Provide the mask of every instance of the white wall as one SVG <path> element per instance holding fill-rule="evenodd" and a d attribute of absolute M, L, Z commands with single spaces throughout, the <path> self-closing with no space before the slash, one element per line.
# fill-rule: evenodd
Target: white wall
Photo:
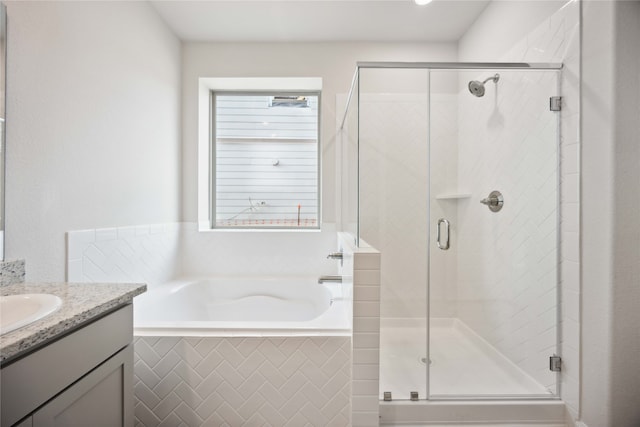
<path fill-rule="evenodd" d="M 639 136 L 640 96 L 640 56 L 637 49 L 640 36 L 640 1 L 603 2 L 586 0 L 583 7 L 582 154 L 582 267 L 583 313 L 582 342 L 582 419 L 587 426 L 634 426 L 640 424 L 640 410 L 638 406 L 640 361 L 640 337 L 638 333 L 640 294 L 640 225 L 638 219 L 640 208 Z"/>
<path fill-rule="evenodd" d="M 7 114 L 6 253 L 9 258 L 27 258 L 27 280 L 61 281 L 65 276 L 65 232 L 69 230 L 174 221 L 179 220 L 180 115 L 180 43 L 148 4 L 141 2 L 28 2 L 8 1 L 7 8 L 9 22 Z"/>

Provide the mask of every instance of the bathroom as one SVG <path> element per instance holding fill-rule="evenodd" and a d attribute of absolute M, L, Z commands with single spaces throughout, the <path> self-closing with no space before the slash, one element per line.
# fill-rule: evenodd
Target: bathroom
<path fill-rule="evenodd" d="M 394 391 L 391 402 L 382 402 L 383 345 L 376 342 L 376 327 L 354 314 L 352 330 L 337 327 L 325 336 L 282 335 L 254 332 L 246 342 L 266 345 L 297 340 L 309 360 L 325 348 L 325 355 L 344 354 L 333 376 L 343 385 L 330 393 L 298 392 L 294 403 L 301 411 L 284 411 L 270 421 L 257 410 L 265 405 L 266 388 L 254 397 L 256 407 L 243 408 L 250 415 L 241 422 L 211 421 L 212 425 L 257 425 L 253 412 L 272 425 L 305 425 L 319 422 L 309 401 L 337 397 L 335 425 L 437 425 L 437 424 L 631 426 L 639 424 L 640 380 L 629 374 L 640 371 L 637 303 L 638 283 L 638 1 L 483 1 L 450 3 L 447 10 L 439 0 L 420 7 L 410 1 L 352 2 L 6 2 L 9 35 L 7 35 L 5 214 L 5 260 L 26 259 L 26 282 L 128 282 L 141 276 L 148 287 L 186 275 L 200 277 L 344 275 L 342 285 L 327 282 L 335 301 L 358 303 L 358 289 L 370 291 L 379 284 L 379 315 L 393 314 L 392 299 L 427 318 L 427 279 L 422 288 L 395 291 L 378 280 L 355 273 L 358 269 L 385 278 L 385 261 L 396 255 L 376 246 L 375 237 L 363 230 L 362 238 L 378 250 L 355 245 L 350 249 L 343 233 L 356 235 L 354 192 L 374 191 L 365 184 L 356 190 L 358 154 L 349 150 L 354 124 L 359 119 L 365 143 L 376 120 L 368 111 L 366 93 L 423 95 L 433 89 L 440 99 L 453 94 L 466 102 L 493 103 L 497 96 L 508 96 L 510 76 L 525 80 L 531 73 L 552 73 L 562 99 L 558 133 L 557 332 L 554 342 L 563 364 L 550 399 L 493 398 L 429 399 L 426 361 L 417 375 L 425 389 L 406 389 L 406 397 Z M 321 93 L 318 153 L 320 228 L 311 230 L 202 231 L 209 221 L 207 92 L 227 78 L 262 86 L 265 81 L 300 80 L 297 88 Z M 141 413 L 143 399 L 138 388 L 133 397 L 139 425 L 193 425 L 187 402 L 196 398 L 178 385 L 164 396 L 177 396 L 155 413 Z M 437 69 L 432 64 L 530 62 L 531 64 L 562 64 L 562 70 L 476 69 Z M 99 258 L 120 236 L 139 238 L 140 249 L 119 262 Z M 473 97 L 465 85 L 499 74 L 501 79 L 484 83 L 484 97 Z M 431 68 L 367 68 L 366 64 L 431 63 Z M 408 252 L 414 235 L 427 232 L 405 225 L 400 250 Z M 432 252 L 432 268 L 438 256 L 455 252 L 457 221 L 452 220 L 452 252 Z M 209 336 L 207 343 L 233 343 L 234 335 Z M 350 349 L 359 332 L 369 347 Z M 445 211 L 461 201 L 433 202 Z M 343 249 L 343 264 L 326 256 Z M 447 297 L 446 290 L 430 287 L 434 297 Z M 553 417 L 544 419 L 540 406 L 548 405 Z M 159 342 L 136 334 L 135 342 Z M 206 342 L 197 334 L 180 340 Z M 418 390 L 418 402 L 411 402 L 408 392 Z M 375 372 L 357 384 L 357 375 Z M 359 79 L 351 92 L 358 62 Z M 469 133 L 469 128 L 442 129 Z M 434 223 L 441 212 L 429 212 Z M 428 140 L 430 129 L 419 131 Z M 432 174 L 442 164 L 431 164 Z M 505 214 L 510 201 L 505 192 Z"/>

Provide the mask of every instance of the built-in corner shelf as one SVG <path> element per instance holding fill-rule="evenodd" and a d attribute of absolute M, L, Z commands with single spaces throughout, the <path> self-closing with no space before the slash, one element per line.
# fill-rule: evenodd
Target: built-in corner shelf
<path fill-rule="evenodd" d="M 457 194 L 441 194 L 436 196 L 437 201 L 438 200 L 453 200 L 470 198 L 472 194 L 468 193 L 461 193 Z"/>

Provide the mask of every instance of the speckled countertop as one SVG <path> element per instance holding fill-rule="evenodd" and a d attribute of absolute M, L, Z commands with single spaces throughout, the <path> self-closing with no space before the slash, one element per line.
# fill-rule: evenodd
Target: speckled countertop
<path fill-rule="evenodd" d="M 58 311 L 40 320 L 8 333 L 0 336 L 0 364 L 25 353 L 38 346 L 116 307 L 131 302 L 134 297 L 146 291 L 146 284 L 118 283 L 18 283 L 0 286 L 0 294 L 4 296 L 9 295 L 32 293 L 46 293 L 56 295 L 64 301 Z"/>

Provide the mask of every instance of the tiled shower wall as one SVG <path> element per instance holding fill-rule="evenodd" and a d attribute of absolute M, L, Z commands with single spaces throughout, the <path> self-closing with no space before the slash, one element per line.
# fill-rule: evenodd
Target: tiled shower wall
<path fill-rule="evenodd" d="M 499 85 L 488 84 L 487 92 L 483 98 L 475 98 L 465 90 L 459 96 L 459 183 L 472 197 L 458 202 L 458 317 L 542 385 L 552 388 L 555 383 L 555 374 L 548 370 L 548 357 L 555 353 L 557 308 L 557 195 L 558 180 L 557 145 L 558 113 L 549 111 L 549 97 L 557 95 L 557 72 L 501 71 Z M 505 198 L 505 205 L 500 212 L 494 213 L 478 202 L 494 190 L 499 190 Z M 460 73 L 463 80 L 480 79 L 482 75 Z"/>
<path fill-rule="evenodd" d="M 543 192 L 543 198 L 515 213 L 510 224 L 514 240 L 519 238 L 516 227 L 530 229 L 531 238 L 526 244 L 537 242 L 537 250 L 533 248 L 527 262 L 535 261 L 526 277 L 527 288 L 493 280 L 497 271 L 518 268 L 524 260 L 523 246 L 511 248 L 513 265 L 500 264 L 499 260 L 478 259 L 477 263 L 461 254 L 460 265 L 468 265 L 469 271 L 479 275 L 480 280 L 462 274 L 459 292 L 473 300 L 473 290 L 481 288 L 490 297 L 473 310 L 463 305 L 458 308 L 460 317 L 539 381 L 547 383 L 549 377 L 546 364 L 555 347 L 548 344 L 556 330 L 550 322 L 557 308 L 555 301 L 559 295 L 562 312 L 560 334 L 563 369 L 561 376 L 561 394 L 573 416 L 578 414 L 579 330 L 579 239 L 578 234 L 579 204 L 579 2 L 567 2 L 564 6 L 501 56 L 483 59 L 510 62 L 563 62 L 560 93 L 563 97 L 561 117 L 560 164 L 560 195 L 556 195 L 545 178 L 553 179 L 553 161 L 542 156 L 539 160 L 544 167 L 532 169 L 532 159 L 543 154 L 540 141 L 519 139 L 519 133 L 526 128 L 526 119 L 539 118 L 544 110 L 548 114 L 548 99 L 535 100 L 536 90 L 542 90 L 545 79 L 541 73 L 530 72 L 515 85 L 505 77 L 496 87 L 489 82 L 485 98 L 471 98 L 468 93 L 461 93 L 461 112 L 467 110 L 482 119 L 482 114 L 468 104 L 491 100 L 492 91 L 497 90 L 500 101 L 494 112 L 508 109 L 523 120 L 499 130 L 501 138 L 513 137 L 492 153 L 499 157 L 495 164 L 476 149 L 478 129 L 461 119 L 460 161 L 470 167 L 477 166 L 473 175 L 465 177 L 466 167 L 460 167 L 460 181 L 475 182 L 489 164 L 501 171 L 510 166 L 498 162 L 512 162 L 518 165 L 514 181 L 519 187 L 515 194 L 505 195 L 505 213 L 509 203 L 527 195 L 527 179 L 532 189 Z M 551 227 L 560 214 L 559 254 L 541 249 L 551 244 Z M 555 282 L 552 266 L 559 259 L 560 294 L 539 284 Z M 496 114 L 483 117 L 487 128 L 504 125 Z M 485 231 L 499 231 L 493 222 L 499 214 L 491 216 L 486 210 Z M 535 222 L 527 213 L 536 209 L 547 209 L 548 216 Z M 528 308 L 522 311 L 505 309 L 505 303 L 526 304 Z M 547 128 L 539 129 L 541 135 L 550 135 L 555 125 L 549 119 Z M 459 221 L 473 227 L 473 222 L 460 211 Z M 547 206 L 558 198 L 560 211 L 550 211 Z M 475 282 L 473 287 L 464 287 L 465 278 Z M 528 358 L 524 353 L 537 354 L 537 361 Z M 500 172 L 489 172 L 485 178 L 497 177 Z M 499 181 L 495 183 L 496 190 L 505 185 Z M 528 143 L 533 143 L 527 150 L 521 151 Z"/>
<path fill-rule="evenodd" d="M 429 98 L 427 94 L 404 94 L 362 93 L 360 100 L 360 236 L 384 254 L 381 263 L 381 315 L 385 318 L 427 318 L 428 237 L 430 224 L 425 220 L 429 217 L 430 171 L 429 152 L 438 157 L 437 174 L 430 173 L 433 186 L 443 193 L 456 190 L 456 96 L 441 93 L 432 95 L 431 116 L 429 109 Z M 455 307 L 444 302 L 455 299 L 455 251 L 447 253 L 433 253 L 434 260 L 451 268 L 439 270 L 431 285 L 431 308 L 440 317 L 455 317 Z M 448 217 L 455 225 L 455 211 L 446 211 L 452 205 L 431 203 L 432 218 Z M 367 70 L 362 70 L 361 91 L 372 90 L 366 85 Z M 422 70 L 423 81 L 428 81 L 428 71 Z M 430 138 L 430 125 L 435 134 Z"/>

